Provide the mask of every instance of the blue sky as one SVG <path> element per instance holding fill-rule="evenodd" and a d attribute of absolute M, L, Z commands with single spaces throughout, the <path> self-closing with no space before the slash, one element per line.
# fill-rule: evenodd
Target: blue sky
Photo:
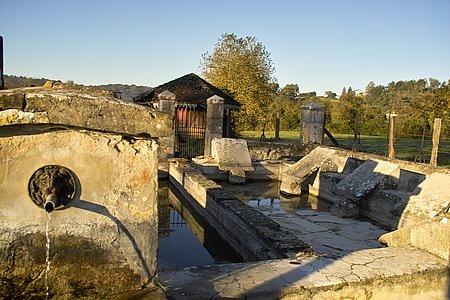
<path fill-rule="evenodd" d="M 432 77 L 444 82 L 450 79 L 450 0 L 290 0 L 221 0 L 179 0 L 117 1 L 113 0 L 65 1 L 0 0 L 0 33 L 4 39 L 4 68 L 6 74 L 75 81 L 84 84 L 120 83 L 155 86 L 192 72 L 200 74 L 200 60 L 203 53 L 212 51 L 220 36 L 225 33 L 234 33 L 239 36 L 254 36 L 264 45 L 271 56 L 276 71 L 274 75 L 281 86 L 290 83 L 298 83 L 302 92 L 317 91 L 319 95 L 328 90 L 340 93 L 344 86 L 363 90 L 370 81 L 385 85 L 392 81 L 427 78 Z"/>

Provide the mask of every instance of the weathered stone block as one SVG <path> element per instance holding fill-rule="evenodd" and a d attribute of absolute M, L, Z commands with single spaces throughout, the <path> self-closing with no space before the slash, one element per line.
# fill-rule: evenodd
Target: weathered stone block
<path fill-rule="evenodd" d="M 0 136 L 0 147 L 2 154 L 0 160 L 0 257 L 1 261 L 0 276 L 25 281 L 27 277 L 38 278 L 27 288 L 45 291 L 42 273 L 45 268 L 45 237 L 46 211 L 31 200 L 28 191 L 28 184 L 33 172 L 46 165 L 60 165 L 72 171 L 76 179 L 76 194 L 73 200 L 53 211 L 49 226 L 51 270 L 49 276 L 50 288 L 56 296 L 67 292 L 67 286 L 74 282 L 79 282 L 81 288 L 89 286 L 97 291 L 99 296 L 104 297 L 133 289 L 138 289 L 149 282 L 156 273 L 156 256 L 158 244 L 157 227 L 157 146 L 155 141 L 149 140 L 124 138 L 120 135 L 108 134 L 85 131 L 61 130 L 44 133 L 34 132 L 27 135 Z"/>
<path fill-rule="evenodd" d="M 354 201 L 358 201 L 374 190 L 377 185 L 384 179 L 389 176 L 398 178 L 400 170 L 399 165 L 388 162 L 369 159 L 362 164 L 349 175 L 347 176 L 332 189 L 332 192 Z"/>
<path fill-rule="evenodd" d="M 316 147 L 311 153 L 304 157 L 292 166 L 282 174 L 281 178 L 282 182 L 279 190 L 287 194 L 298 195 L 301 193 L 301 186 L 302 182 L 315 172 L 332 156 L 336 153 L 336 150 L 330 148 L 320 147 Z"/>
<path fill-rule="evenodd" d="M 235 184 L 244 184 L 245 182 L 245 173 L 243 169 L 238 168 L 236 169 L 231 169 L 229 175 L 229 182 Z"/>
<path fill-rule="evenodd" d="M 172 135 L 172 116 L 149 109 L 143 106 L 104 96 L 85 94 L 70 90 L 45 90 L 41 88 L 20 89 L 0 91 L 0 109 L 4 109 L 10 106 L 27 114 L 27 118 L 18 118 L 19 122 L 2 122 L 6 125 L 22 124 L 26 121 L 31 124 L 54 124 L 88 129 L 105 132 L 112 132 L 134 136 L 157 137 Z M 41 118 L 42 114 L 46 114 L 46 118 Z"/>
<path fill-rule="evenodd" d="M 449 220 L 450 214 L 448 214 L 443 216 L 437 217 L 430 220 L 415 224 L 411 226 L 400 228 L 392 232 L 386 233 L 379 238 L 380 242 L 388 246 L 395 247 L 410 245 L 428 252 L 450 262 L 450 222 Z"/>
<path fill-rule="evenodd" d="M 250 156 L 247 148 L 247 144 L 245 140 L 241 139 L 223 138 L 216 138 L 212 140 L 212 156 L 217 162 L 220 170 L 229 171 L 233 169 L 240 169 L 244 171 L 253 171 L 254 169 L 252 165 Z"/>
<path fill-rule="evenodd" d="M 336 201 L 331 208 L 330 211 L 332 214 L 342 218 L 357 218 L 359 215 L 359 208 L 356 203 L 350 200 L 342 198 L 341 198 L 337 200 Z"/>
<path fill-rule="evenodd" d="M 450 175 L 439 173 L 433 173 L 418 185 L 412 196 L 404 200 L 405 207 L 401 216 L 399 224 L 399 228 L 410 226 L 418 223 L 432 219 L 432 218 L 448 212 L 450 208 L 450 193 L 448 192 L 450 180 Z"/>
<path fill-rule="evenodd" d="M 23 93 L 1 93 L 0 96 L 0 110 L 9 109 L 22 109 L 23 106 L 24 108 L 25 102 L 25 94 Z"/>

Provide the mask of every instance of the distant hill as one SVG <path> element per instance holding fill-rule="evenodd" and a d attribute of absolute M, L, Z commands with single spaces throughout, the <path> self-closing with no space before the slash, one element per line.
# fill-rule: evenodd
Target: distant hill
<path fill-rule="evenodd" d="M 93 87 L 106 90 L 112 91 L 118 93 L 122 93 L 119 95 L 121 99 L 132 102 L 133 101 L 133 97 L 137 96 L 145 92 L 153 89 L 153 88 L 146 86 L 127 85 L 123 84 L 106 84 L 108 85 L 103 85 L 93 86 Z"/>
<path fill-rule="evenodd" d="M 8 75 L 4 74 L 4 79 L 5 89 L 9 89 L 23 87 L 41 86 L 45 84 L 45 82 L 50 79 L 43 78 L 39 79 L 22 76 Z"/>
<path fill-rule="evenodd" d="M 88 87 L 112 91 L 118 93 L 118 96 L 123 100 L 132 102 L 132 98 L 143 93 L 153 88 L 146 86 L 141 86 L 121 84 L 107 84 L 105 85 L 90 86 Z M 8 89 L 23 87 L 41 86 L 45 84 L 46 81 L 51 79 L 43 78 L 39 79 L 22 76 L 8 75 L 4 75 L 5 88 Z"/>

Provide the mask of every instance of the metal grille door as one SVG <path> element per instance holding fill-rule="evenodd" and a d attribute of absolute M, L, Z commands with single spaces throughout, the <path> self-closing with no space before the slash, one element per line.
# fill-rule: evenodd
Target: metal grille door
<path fill-rule="evenodd" d="M 175 156 L 183 158 L 192 158 L 203 154 L 204 152 L 205 130 L 206 110 L 200 108 L 182 107 L 176 107 L 175 126 Z"/>

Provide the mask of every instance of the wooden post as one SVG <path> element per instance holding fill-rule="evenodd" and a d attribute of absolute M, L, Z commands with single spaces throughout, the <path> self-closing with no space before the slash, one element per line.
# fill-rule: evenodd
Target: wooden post
<path fill-rule="evenodd" d="M 352 151 L 357 151 L 359 150 L 360 140 L 360 116 L 359 112 L 358 112 L 355 117 L 354 131 L 354 135 Z"/>
<path fill-rule="evenodd" d="M 431 154 L 430 165 L 437 166 L 438 155 L 438 151 L 440 139 L 441 125 L 441 118 L 435 118 L 434 122 L 433 131 L 432 144 L 433 142 L 432 150 Z"/>
<path fill-rule="evenodd" d="M 386 116 L 389 120 L 389 125 L 390 129 L 389 134 L 389 151 L 388 158 L 392 160 L 395 159 L 395 117 L 398 115 L 395 113 L 387 113 Z"/>
<path fill-rule="evenodd" d="M 275 133 L 275 141 L 279 141 L 280 124 L 280 113 L 278 110 L 276 113 Z"/>

